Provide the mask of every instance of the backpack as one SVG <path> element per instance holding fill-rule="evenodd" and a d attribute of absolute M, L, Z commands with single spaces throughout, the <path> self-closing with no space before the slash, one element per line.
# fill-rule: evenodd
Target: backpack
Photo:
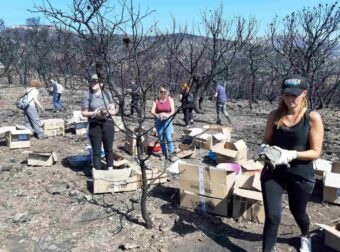
<path fill-rule="evenodd" d="M 32 91 L 32 88 L 30 91 L 26 93 L 22 96 L 19 98 L 18 99 L 15 104 L 18 109 L 24 110 L 28 108 L 30 103 L 33 99 L 32 98 L 29 102 L 28 99 L 28 93 Z"/>

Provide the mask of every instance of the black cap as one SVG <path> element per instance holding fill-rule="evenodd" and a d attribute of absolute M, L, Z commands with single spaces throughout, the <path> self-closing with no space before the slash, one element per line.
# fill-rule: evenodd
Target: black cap
<path fill-rule="evenodd" d="M 302 76 L 297 74 L 295 75 L 290 76 L 286 78 L 285 78 L 282 84 L 282 94 L 291 94 L 293 95 L 300 96 L 303 91 L 308 89 L 307 80 Z"/>

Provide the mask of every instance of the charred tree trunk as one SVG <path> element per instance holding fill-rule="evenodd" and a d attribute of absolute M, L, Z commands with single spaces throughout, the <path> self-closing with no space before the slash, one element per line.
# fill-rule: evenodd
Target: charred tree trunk
<path fill-rule="evenodd" d="M 140 164 L 142 175 L 142 187 L 141 206 L 141 210 L 142 216 L 145 222 L 145 227 L 150 230 L 153 226 L 153 224 L 148 212 L 147 207 L 148 192 L 149 186 L 147 182 L 147 179 L 145 162 L 141 156 L 143 151 L 142 148 L 142 144 L 141 127 L 139 127 L 138 135 L 136 138 L 137 145 L 138 157 Z"/>

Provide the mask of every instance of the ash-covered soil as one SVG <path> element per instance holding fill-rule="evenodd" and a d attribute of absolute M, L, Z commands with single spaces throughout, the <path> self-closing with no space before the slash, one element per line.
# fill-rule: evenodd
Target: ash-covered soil
<path fill-rule="evenodd" d="M 144 228 L 139 203 L 141 191 L 99 195 L 92 195 L 88 174 L 89 170 L 77 170 L 70 167 L 66 160 L 68 156 L 87 153 L 85 146 L 88 140 L 77 138 L 71 131 L 67 131 L 65 137 L 53 137 L 43 140 L 32 139 L 30 148 L 10 150 L 2 140 L 0 144 L 0 251 L 119 251 L 123 250 L 138 251 L 260 251 L 263 225 L 239 219 L 221 217 L 179 208 L 179 195 L 178 178 L 169 176 L 167 183 L 152 187 L 148 201 L 148 208 L 155 227 L 149 230 Z M 255 104 L 253 110 L 249 109 L 246 101 L 229 101 L 229 111 L 232 117 L 232 140 L 244 139 L 249 147 L 249 159 L 261 141 L 267 114 L 276 106 L 265 102 Z M 340 216 L 340 207 L 322 202 L 322 182 L 318 181 L 308 209 L 311 220 L 313 251 L 332 251 L 323 245 L 322 232 L 318 231 L 315 223 L 329 223 Z M 325 134 L 324 149 L 322 158 L 330 160 L 339 160 L 340 146 L 340 109 L 320 110 L 325 124 Z M 20 87 L 6 85 L 1 85 L 0 94 L 0 126 L 10 126 L 16 123 L 23 124 L 23 113 L 16 109 L 14 103 L 24 89 Z M 283 201 L 283 211 L 277 247 L 283 251 L 297 251 L 299 244 L 299 231 L 288 208 L 286 194 Z M 69 110 L 65 113 L 52 113 L 52 97 L 41 89 L 40 96 L 45 109 L 40 118 L 65 118 L 72 115 L 72 110 L 79 110 L 82 91 L 76 92 L 67 91 L 62 97 Z M 25 164 L 29 151 L 56 151 L 59 161 L 53 167 L 30 167 Z M 213 102 L 206 101 L 206 114 L 194 115 L 196 127 L 215 122 L 216 118 Z M 120 132 L 115 135 L 114 149 L 132 162 L 133 158 L 124 151 L 124 134 Z M 175 118 L 175 140 L 179 143 L 184 125 L 182 113 Z M 156 156 L 152 156 L 147 164 L 162 169 L 172 164 L 161 160 Z M 192 162 L 201 162 L 208 153 L 204 150 L 200 150 Z M 126 117 L 127 122 L 132 125 L 137 119 Z M 151 126 L 153 121 L 150 116 L 147 123 Z"/>

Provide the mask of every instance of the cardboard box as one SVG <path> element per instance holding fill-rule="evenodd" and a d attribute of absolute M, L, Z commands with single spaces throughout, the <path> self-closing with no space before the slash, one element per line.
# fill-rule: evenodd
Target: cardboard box
<path fill-rule="evenodd" d="M 323 192 L 323 201 L 326 201 L 331 203 L 340 205 L 340 174 L 338 173 L 328 172 L 325 177 L 324 187 Z"/>
<path fill-rule="evenodd" d="M 197 210 L 199 210 L 210 213 L 222 216 L 228 216 L 228 198 L 220 199 L 197 195 L 189 192 L 181 191 L 180 194 L 180 207 L 185 208 Z"/>
<path fill-rule="evenodd" d="M 88 130 L 88 121 L 78 121 L 76 122 L 75 123 L 75 127 L 76 135 L 78 136 L 82 136 L 87 134 Z"/>
<path fill-rule="evenodd" d="M 30 130 L 24 130 L 12 129 L 6 132 L 6 139 L 7 145 L 10 149 L 21 148 L 29 148 L 30 146 L 30 140 L 32 133 L 32 131 Z"/>
<path fill-rule="evenodd" d="M 53 136 L 64 136 L 65 134 L 65 121 L 62 119 L 45 119 L 47 120 L 42 120 L 43 124 L 43 126 L 44 134 L 50 137 Z"/>
<path fill-rule="evenodd" d="M 110 192 L 112 193 L 117 192 L 134 191 L 138 189 L 139 185 L 138 176 L 133 174 L 131 168 L 123 168 L 125 169 L 103 170 L 98 170 L 92 169 L 93 179 L 93 194 L 102 193 L 106 193 Z"/>
<path fill-rule="evenodd" d="M 31 154 L 30 152 L 27 160 L 27 164 L 30 166 L 50 166 L 54 165 L 57 161 L 57 154 L 54 152 L 32 152 Z"/>
<path fill-rule="evenodd" d="M 321 224 L 316 223 L 316 225 L 317 225 L 323 229 L 325 234 L 324 240 L 324 244 L 329 247 L 335 250 L 336 251 L 340 251 L 340 223 L 335 224 L 337 225 L 332 226 Z"/>
<path fill-rule="evenodd" d="M 216 144 L 217 145 L 213 146 L 211 150 L 219 156 L 221 156 L 224 158 L 217 159 L 217 162 L 235 162 L 239 163 L 247 160 L 247 148 L 246 144 L 243 140 L 239 140 L 238 142 L 232 143 L 229 142 Z"/>
<path fill-rule="evenodd" d="M 185 163 L 179 163 L 179 167 L 180 177 L 179 182 L 180 186 L 180 190 L 191 192 L 197 194 L 221 199 L 227 197 L 231 190 L 235 181 L 235 172 L 222 169 L 214 167 L 205 167 L 201 165 L 196 165 Z"/>
<path fill-rule="evenodd" d="M 113 155 L 114 156 L 113 167 L 118 168 L 128 165 L 131 162 L 125 159 L 120 155 L 119 154 L 114 152 Z"/>
<path fill-rule="evenodd" d="M 135 156 L 137 155 L 136 138 L 135 134 L 134 134 L 130 132 L 126 131 L 125 142 L 125 150 L 132 155 Z M 148 140 L 148 136 L 149 135 L 145 134 L 141 137 L 141 141 L 143 153 L 146 153 L 147 151 Z M 138 132 L 138 128 L 135 128 L 134 131 L 136 133 Z M 146 132 L 146 129 L 142 129 L 142 132 Z"/>
<path fill-rule="evenodd" d="M 233 217 L 235 218 L 242 217 L 247 220 L 256 221 L 254 222 L 264 223 L 265 217 L 263 202 L 260 180 L 260 174 L 251 176 L 245 175 L 239 176 L 236 181 L 233 193 Z"/>
<path fill-rule="evenodd" d="M 194 138 L 195 146 L 198 148 L 209 150 L 210 150 L 213 144 L 213 139 L 212 135 L 204 133 L 198 135 Z"/>

